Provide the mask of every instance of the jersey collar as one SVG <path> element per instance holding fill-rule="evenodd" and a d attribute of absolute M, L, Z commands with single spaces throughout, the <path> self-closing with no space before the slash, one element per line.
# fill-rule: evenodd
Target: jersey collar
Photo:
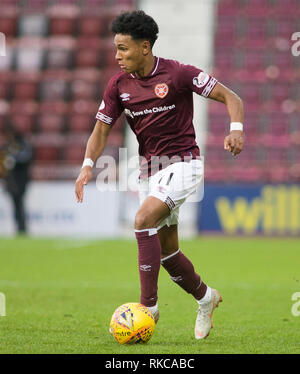
<path fill-rule="evenodd" d="M 151 72 L 145 77 L 141 78 L 142 79 L 147 78 L 154 75 L 158 68 L 159 64 L 159 62 L 160 58 L 155 56 L 155 59 L 154 66 Z M 132 74 L 130 74 L 132 78 L 139 79 L 136 75 L 131 73 Z"/>

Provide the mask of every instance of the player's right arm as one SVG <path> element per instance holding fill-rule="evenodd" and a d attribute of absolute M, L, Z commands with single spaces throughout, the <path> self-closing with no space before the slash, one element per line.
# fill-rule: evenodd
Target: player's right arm
<path fill-rule="evenodd" d="M 112 77 L 108 83 L 103 96 L 103 99 L 96 115 L 97 122 L 91 135 L 87 143 L 85 159 L 91 159 L 94 164 L 101 155 L 106 145 L 108 136 L 111 129 L 123 111 L 124 109 L 120 101 L 120 95 L 117 84 L 120 74 L 120 73 Z M 75 184 L 75 193 L 77 202 L 83 202 L 83 188 L 92 178 L 92 166 L 83 166 Z"/>
<path fill-rule="evenodd" d="M 92 160 L 95 163 L 97 159 L 101 156 L 106 145 L 108 136 L 111 129 L 111 126 L 99 120 L 98 119 L 88 141 L 85 154 L 85 159 L 88 158 Z M 84 166 L 81 171 L 75 183 L 75 193 L 77 201 L 81 203 L 83 200 L 83 189 L 85 184 L 86 186 L 92 178 L 92 166 Z"/>

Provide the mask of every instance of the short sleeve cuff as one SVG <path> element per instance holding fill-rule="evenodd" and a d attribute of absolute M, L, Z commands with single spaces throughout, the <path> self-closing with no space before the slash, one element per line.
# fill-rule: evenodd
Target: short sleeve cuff
<path fill-rule="evenodd" d="M 100 112 L 98 112 L 96 116 L 96 119 L 101 121 L 109 125 L 111 125 L 113 122 L 113 118 L 106 115 Z"/>
<path fill-rule="evenodd" d="M 207 98 L 211 92 L 213 88 L 214 88 L 218 81 L 213 77 L 212 76 L 206 86 L 201 95 L 202 95 L 202 96 Z"/>

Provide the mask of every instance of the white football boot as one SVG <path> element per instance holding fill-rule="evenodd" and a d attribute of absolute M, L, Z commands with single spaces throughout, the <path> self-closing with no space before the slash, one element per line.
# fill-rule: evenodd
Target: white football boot
<path fill-rule="evenodd" d="M 214 309 L 219 306 L 219 302 L 222 302 L 222 297 L 218 291 L 214 289 L 211 289 L 211 293 L 210 300 L 207 301 L 205 300 L 198 302 L 199 304 L 195 326 L 195 338 L 199 340 L 200 339 L 204 339 L 210 334 L 210 330 L 213 326 L 212 320 L 212 316 Z"/>
<path fill-rule="evenodd" d="M 158 304 L 154 305 L 156 306 L 151 307 L 147 307 L 150 311 L 153 317 L 156 324 L 157 324 L 157 323 L 159 319 L 159 313 Z"/>
<path fill-rule="evenodd" d="M 159 319 L 159 310 L 156 311 L 156 312 L 152 314 L 154 318 L 156 325 Z"/>

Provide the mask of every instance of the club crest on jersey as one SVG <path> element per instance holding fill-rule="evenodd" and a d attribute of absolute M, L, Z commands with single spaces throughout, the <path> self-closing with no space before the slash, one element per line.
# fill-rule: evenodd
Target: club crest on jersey
<path fill-rule="evenodd" d="M 169 88 L 167 84 L 165 83 L 160 83 L 162 84 L 157 84 L 155 87 L 154 91 L 155 91 L 156 96 L 162 99 L 167 96 L 168 92 L 169 92 Z"/>

